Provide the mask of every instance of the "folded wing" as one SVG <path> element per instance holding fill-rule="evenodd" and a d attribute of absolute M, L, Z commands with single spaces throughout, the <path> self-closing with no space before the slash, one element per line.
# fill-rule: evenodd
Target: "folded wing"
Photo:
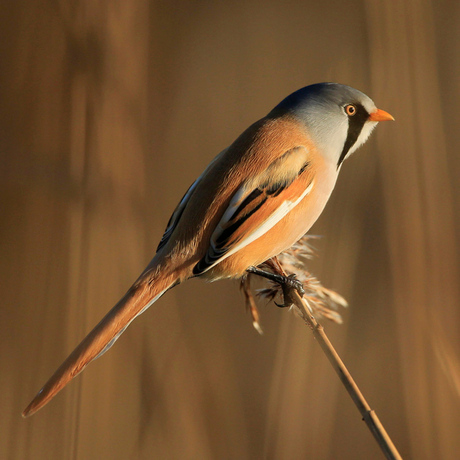
<path fill-rule="evenodd" d="M 196 276 L 202 274 L 223 260 L 249 244 L 267 232 L 292 210 L 312 190 L 314 183 L 314 175 L 310 167 L 308 149 L 302 146 L 298 146 L 288 151 L 278 158 L 264 171 L 253 178 L 246 180 L 237 190 L 212 235 L 209 247 L 204 257 L 195 266 L 192 273 Z"/>

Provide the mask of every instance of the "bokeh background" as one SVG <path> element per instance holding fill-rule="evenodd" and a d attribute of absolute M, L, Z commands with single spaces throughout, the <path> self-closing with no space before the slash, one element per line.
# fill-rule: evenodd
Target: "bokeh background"
<path fill-rule="evenodd" d="M 208 162 L 243 130 L 293 90 L 317 81 L 338 81 L 362 89 L 397 120 L 379 125 L 372 139 L 344 165 L 333 198 L 312 232 L 324 237 L 315 243 L 320 256 L 309 267 L 325 284 L 343 294 L 350 303 L 342 326 L 325 322 L 325 329 L 405 459 L 456 459 L 460 450 L 460 294 L 459 290 L 460 186 L 460 3 L 452 1 L 301 1 L 283 2 L 250 0 L 231 2 L 195 1 L 20 0 L 0 3 L 0 174 L 1 208 L 0 459 L 381 459 L 377 446 L 307 327 L 291 312 L 261 304 L 263 337 L 254 332 L 236 281 L 207 284 L 194 280 L 172 290 L 132 325 L 110 352 L 93 364 L 42 411 L 23 421 L 21 410 L 70 351 L 123 294 L 151 258 L 174 205 Z"/>

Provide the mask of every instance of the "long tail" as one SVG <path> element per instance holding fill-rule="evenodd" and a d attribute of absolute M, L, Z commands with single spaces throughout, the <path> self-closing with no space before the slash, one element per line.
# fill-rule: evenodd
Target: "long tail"
<path fill-rule="evenodd" d="M 75 377 L 92 361 L 107 351 L 135 318 L 142 313 L 164 294 L 167 290 L 176 284 L 178 276 L 161 274 L 156 270 L 146 269 L 144 272 L 118 303 L 107 314 L 99 323 L 82 341 L 55 372 L 23 412 L 22 416 L 27 417 L 33 414 L 45 405 L 65 386 Z"/>

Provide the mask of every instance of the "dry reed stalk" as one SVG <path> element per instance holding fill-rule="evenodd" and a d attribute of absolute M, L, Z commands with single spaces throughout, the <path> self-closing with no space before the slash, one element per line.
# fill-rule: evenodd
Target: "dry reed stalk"
<path fill-rule="evenodd" d="M 322 325 L 316 321 L 315 317 L 309 312 L 310 308 L 306 299 L 302 299 L 294 289 L 290 288 L 292 292 L 290 294 L 292 300 L 299 314 L 312 331 L 314 336 L 336 372 L 359 411 L 386 458 L 394 460 L 402 459 L 395 446 L 375 412 L 369 405 L 351 375 L 327 336 Z"/>
<path fill-rule="evenodd" d="M 298 278 L 304 282 L 305 293 L 302 298 L 294 287 L 286 286 L 280 287 L 272 283 L 270 287 L 259 291 L 260 295 L 273 300 L 282 288 L 285 304 L 292 304 L 295 310 L 310 328 L 313 334 L 362 416 L 365 422 L 386 458 L 392 460 L 401 460 L 402 458 L 375 412 L 370 406 L 327 336 L 322 325 L 316 319 L 314 314 L 328 318 L 341 324 L 341 316 L 335 311 L 338 305 L 347 306 L 346 301 L 338 294 L 323 287 L 320 282 L 305 270 L 302 259 L 310 258 L 313 254 L 312 247 L 307 243 L 310 237 L 306 236 L 292 248 L 280 255 L 280 260 L 276 257 L 264 263 L 263 268 L 268 269 L 275 273 L 287 276 L 287 272 L 293 273 L 293 269 L 299 269 Z M 242 288 L 245 295 L 247 305 L 253 318 L 253 324 L 257 331 L 261 333 L 257 308 L 253 297 L 250 291 L 249 275 L 242 282 Z"/>

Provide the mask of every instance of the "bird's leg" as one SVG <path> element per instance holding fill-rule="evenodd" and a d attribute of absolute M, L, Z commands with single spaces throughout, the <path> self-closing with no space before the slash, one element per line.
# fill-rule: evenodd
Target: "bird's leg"
<path fill-rule="evenodd" d="M 274 303 L 280 307 L 288 307 L 293 303 L 289 301 L 289 289 L 295 289 L 299 294 L 302 297 L 305 293 L 303 285 L 300 281 L 296 279 L 296 275 L 292 274 L 288 276 L 276 273 L 272 273 L 258 268 L 257 267 L 249 266 L 246 271 L 249 273 L 255 274 L 280 284 L 283 290 L 283 294 L 285 299 L 285 305 Z"/>

